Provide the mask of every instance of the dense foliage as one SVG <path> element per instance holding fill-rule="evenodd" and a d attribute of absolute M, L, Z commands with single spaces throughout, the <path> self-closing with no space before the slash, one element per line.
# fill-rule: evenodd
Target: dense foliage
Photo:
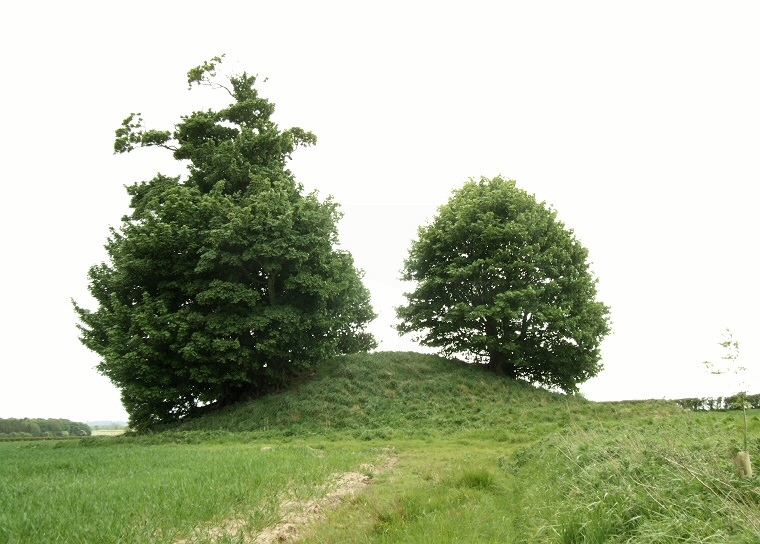
<path fill-rule="evenodd" d="M 440 349 L 444 355 L 456 355 L 474 362 L 483 363 L 496 372 L 572 392 L 583 382 L 600 372 L 600 342 L 609 331 L 608 308 L 596 299 L 596 282 L 589 270 L 586 250 L 556 217 L 556 212 L 516 186 L 514 181 L 497 177 L 493 179 L 470 180 L 442 207 L 432 223 L 420 228 L 418 239 L 413 242 L 403 270 L 403 279 L 416 283 L 415 289 L 407 294 L 408 304 L 397 309 L 402 334 L 414 332 L 422 344 Z"/>
<path fill-rule="evenodd" d="M 139 114 L 131 114 L 116 132 L 115 151 L 122 154 L 138 147 L 156 146 L 171 150 L 175 159 L 189 161 L 189 176 L 184 180 L 162 175 L 128 187 L 132 210 L 118 231 L 114 228 L 106 246 L 110 261 L 90 268 L 90 291 L 100 305 L 94 312 L 74 304 L 80 318 L 81 341 L 103 358 L 98 369 L 122 389 L 122 398 L 133 429 L 176 420 L 210 404 L 227 404 L 271 391 L 326 357 L 370 349 L 377 344 L 364 327 L 374 316 L 367 291 L 349 253 L 337 248 L 338 206 L 329 198 L 321 202 L 315 193 L 305 194 L 285 164 L 296 147 L 315 143 L 316 136 L 299 128 L 281 130 L 271 119 L 275 105 L 257 94 L 254 75 L 231 76 L 227 84 L 219 83 L 215 72 L 219 57 L 188 72 L 188 83 L 224 89 L 235 101 L 220 111 L 197 111 L 182 118 L 173 131 L 144 130 Z"/>
<path fill-rule="evenodd" d="M 4 419 L 0 418 L 0 438 L 9 437 L 43 437 L 66 436 L 91 436 L 91 429 L 86 423 L 74 422 L 67 419 L 11 418 Z"/>

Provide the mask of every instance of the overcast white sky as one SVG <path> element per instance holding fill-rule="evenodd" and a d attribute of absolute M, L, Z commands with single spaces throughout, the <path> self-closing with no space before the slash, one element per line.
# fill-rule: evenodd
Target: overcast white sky
<path fill-rule="evenodd" d="M 716 345 L 727 326 L 739 340 L 751 390 L 760 392 L 756 253 L 760 134 L 760 7 L 754 1 L 521 2 L 468 2 L 121 2 L 17 2 L 0 7 L 0 43 L 5 58 L 0 90 L 2 100 L 0 233 L 3 321 L 0 348 L 0 417 L 62 417 L 77 420 L 126 419 L 117 390 L 93 369 L 99 359 L 79 344 L 70 297 L 88 305 L 87 269 L 102 259 L 109 226 L 117 226 L 129 207 L 123 185 L 184 170 L 158 149 L 113 156 L 113 132 L 130 112 L 141 112 L 149 127 L 165 129 L 191 110 L 218 106 L 225 97 L 187 89 L 185 71 L 216 54 L 227 53 L 226 68 L 268 76 L 260 91 L 277 104 L 276 118 L 282 127 L 299 126 L 317 133 L 317 146 L 296 152 L 291 166 L 299 181 L 342 204 L 341 240 L 365 273 L 379 317 L 372 327 L 384 350 L 420 350 L 390 329 L 405 286 L 396 279 L 415 233 L 468 177 L 504 175 L 552 206 L 590 252 L 601 299 L 612 308 L 613 332 L 603 344 L 605 370 L 581 389 L 591 400 L 678 397 L 726 393 L 699 363 L 721 355 Z"/>

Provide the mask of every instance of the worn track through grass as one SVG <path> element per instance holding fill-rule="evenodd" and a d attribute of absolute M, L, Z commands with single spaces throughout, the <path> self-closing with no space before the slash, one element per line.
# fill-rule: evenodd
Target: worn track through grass
<path fill-rule="evenodd" d="M 288 491 L 280 501 L 279 510 L 281 518 L 278 523 L 257 532 L 248 532 L 245 516 L 235 516 L 225 520 L 217 525 L 199 528 L 189 537 L 175 542 L 175 544 L 192 544 L 200 542 L 211 544 L 217 544 L 222 538 L 232 538 L 245 544 L 268 544 L 292 542 L 298 539 L 306 527 L 315 521 L 326 518 L 326 512 L 339 506 L 346 497 L 355 495 L 371 484 L 373 475 L 385 473 L 394 467 L 399 459 L 393 448 L 388 448 L 378 463 L 361 465 L 360 471 L 343 473 L 332 475 L 323 485 L 319 498 L 298 499 L 292 491 Z"/>

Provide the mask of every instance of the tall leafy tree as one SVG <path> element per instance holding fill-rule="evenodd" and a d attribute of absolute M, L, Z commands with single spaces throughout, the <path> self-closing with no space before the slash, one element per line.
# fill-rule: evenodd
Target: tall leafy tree
<path fill-rule="evenodd" d="M 608 308 L 596 299 L 596 282 L 589 270 L 587 251 L 556 217 L 556 212 L 516 186 L 514 181 L 498 178 L 471 180 L 457 190 L 431 223 L 420 228 L 402 272 L 402 278 L 417 285 L 407 296 L 407 304 L 396 309 L 401 333 L 413 333 L 423 345 L 439 348 L 443 354 L 460 356 L 472 362 L 487 364 L 493 371 L 570 392 L 577 391 L 577 385 L 600 372 L 600 343 L 609 330 Z"/>
<path fill-rule="evenodd" d="M 233 101 L 226 109 L 194 112 L 182 118 L 172 131 L 147 130 L 138 114 L 129 115 L 116 132 L 115 151 L 122 154 L 149 145 L 170 150 L 176 160 L 189 161 L 187 179 L 160 175 L 129 187 L 131 214 L 124 217 L 120 230 L 112 229 L 106 247 L 110 261 L 91 267 L 89 289 L 99 305 L 94 312 L 73 303 L 80 320 L 81 342 L 103 358 L 97 368 L 122 390 L 122 399 L 133 427 L 147 427 L 181 418 L 211 404 L 227 404 L 269 392 L 328 356 L 372 349 L 377 343 L 364 327 L 374 318 L 370 297 L 350 254 L 337 248 L 338 205 L 329 198 L 321 201 L 316 193 L 306 194 L 285 165 L 296 147 L 315 144 L 316 136 L 297 127 L 282 131 L 271 119 L 275 105 L 258 95 L 255 77 L 244 73 L 221 82 L 215 71 L 221 59 L 217 57 L 188 72 L 189 85 L 207 85 L 228 92 Z"/>

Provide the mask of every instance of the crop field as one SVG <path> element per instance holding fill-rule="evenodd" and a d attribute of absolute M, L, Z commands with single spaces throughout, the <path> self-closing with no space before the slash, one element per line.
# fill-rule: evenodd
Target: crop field
<path fill-rule="evenodd" d="M 0 443 L 0 543 L 98 542 L 173 543 L 291 542 L 324 543 L 458 542 L 477 543 L 760 543 L 760 479 L 737 477 L 730 456 L 741 442 L 743 423 L 740 412 L 688 412 L 669 402 L 592 403 L 579 398 L 551 394 L 502 379 L 488 381 L 484 373 L 427 357 L 354 358 L 326 368 L 323 375 L 285 392 L 150 435 Z M 749 412 L 750 452 L 760 451 L 760 411 Z"/>

